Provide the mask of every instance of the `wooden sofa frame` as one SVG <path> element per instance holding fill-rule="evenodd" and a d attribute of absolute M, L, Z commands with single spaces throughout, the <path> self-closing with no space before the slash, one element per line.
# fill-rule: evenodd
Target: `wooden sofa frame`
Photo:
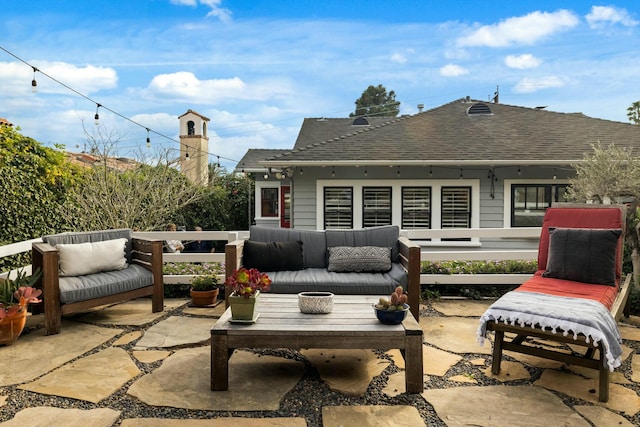
<path fill-rule="evenodd" d="M 406 290 L 410 307 L 410 311 L 413 315 L 415 319 L 419 322 L 420 297 L 421 292 L 420 281 L 420 258 L 421 247 L 405 237 L 401 236 L 398 239 L 400 263 L 406 272 L 408 281 Z M 240 239 L 226 244 L 225 249 L 225 271 L 226 277 L 230 277 L 236 269 L 242 267 L 242 256 L 245 239 Z M 228 308 L 229 305 L 229 292 L 225 292 L 225 303 Z"/>
<path fill-rule="evenodd" d="M 147 287 L 87 300 L 62 304 L 60 298 L 58 260 L 59 262 L 58 250 L 53 246 L 47 243 L 33 243 L 32 254 L 32 267 L 33 271 L 40 268 L 43 273 L 35 286 L 43 290 L 43 307 L 45 319 L 45 331 L 46 335 L 56 334 L 60 332 L 61 326 L 61 316 L 86 311 L 87 309 L 103 305 L 118 303 L 146 296 L 152 296 L 152 312 L 163 312 L 164 298 L 162 241 L 133 238 L 132 243 L 131 262 L 138 264 L 153 273 L 153 284 Z"/>
<path fill-rule="evenodd" d="M 578 334 L 576 341 L 571 334 L 565 337 L 562 330 L 558 330 L 554 333 L 548 328 L 526 326 L 510 325 L 495 321 L 487 321 L 487 331 L 495 331 L 493 347 L 492 368 L 492 374 L 499 375 L 503 351 L 511 351 L 557 361 L 568 364 L 599 370 L 599 401 L 606 402 L 609 398 L 609 370 L 606 365 L 605 356 L 601 346 L 595 347 L 592 341 L 587 342 L 584 334 Z M 632 274 L 628 274 L 620 279 L 621 283 L 613 305 L 610 310 L 611 314 L 618 321 L 623 315 L 628 318 L 630 309 L 629 295 L 631 287 Z M 545 348 L 538 347 L 525 343 L 528 337 L 534 337 L 557 342 L 573 344 L 586 347 L 584 355 L 569 354 Z M 559 204 L 558 207 L 600 208 L 604 207 L 619 208 L 622 213 L 623 233 L 625 224 L 625 208 L 614 205 L 583 205 Z M 624 233 L 620 238 L 624 240 Z"/>

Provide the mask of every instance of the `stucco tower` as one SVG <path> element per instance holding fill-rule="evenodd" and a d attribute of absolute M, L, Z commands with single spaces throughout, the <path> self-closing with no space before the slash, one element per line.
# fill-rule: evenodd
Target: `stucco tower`
<path fill-rule="evenodd" d="M 180 126 L 180 169 L 192 182 L 204 185 L 208 184 L 208 142 L 207 129 L 210 119 L 190 109 L 184 114 L 179 116 Z"/>

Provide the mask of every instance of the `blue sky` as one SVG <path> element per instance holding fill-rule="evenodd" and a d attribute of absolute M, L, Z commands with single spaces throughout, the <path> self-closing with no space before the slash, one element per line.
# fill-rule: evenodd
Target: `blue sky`
<path fill-rule="evenodd" d="M 31 94 L 32 68 L 0 50 L 0 116 L 21 127 L 21 132 L 46 144 L 65 144 L 69 151 L 80 151 L 86 140 L 83 127 L 94 133 L 95 101 L 144 126 L 140 127 L 102 109 L 100 132 L 117 140 L 118 155 L 133 156 L 145 147 L 148 126 L 153 146 L 177 149 L 178 144 L 153 133 L 157 132 L 178 140 L 178 117 L 190 108 L 210 118 L 210 158 L 231 170 L 248 148 L 291 148 L 304 117 L 347 117 L 366 86 L 380 84 L 395 92 L 403 114 L 415 114 L 419 103 L 429 109 L 466 96 L 487 101 L 499 85 L 501 103 L 530 107 L 543 106 L 557 112 L 581 112 L 592 117 L 627 122 L 626 108 L 640 98 L 640 7 L 636 0 L 615 0 L 605 3 L 578 1 L 384 1 L 347 1 L 121 0 L 82 2 L 63 0 L 4 0 L 2 7 L 3 25 L 0 29 L 0 47 L 91 99 L 81 97 L 37 72 L 38 93 Z"/>

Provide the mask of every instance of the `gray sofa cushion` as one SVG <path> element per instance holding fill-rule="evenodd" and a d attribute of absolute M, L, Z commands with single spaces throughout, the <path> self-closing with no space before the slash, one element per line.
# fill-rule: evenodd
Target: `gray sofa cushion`
<path fill-rule="evenodd" d="M 126 269 L 99 273 L 73 277 L 59 277 L 60 297 L 61 303 L 68 303 L 82 301 L 128 291 L 145 287 L 153 284 L 153 276 L 151 272 L 140 265 L 134 264 L 130 264 Z"/>
<path fill-rule="evenodd" d="M 42 239 L 45 243 L 55 246 L 58 244 L 76 244 L 81 243 L 96 242 L 121 238 L 126 238 L 127 242 L 125 245 L 125 254 L 128 262 L 131 262 L 131 255 L 132 245 L 131 241 L 132 237 L 132 229 L 114 229 L 112 230 L 106 230 L 86 232 L 70 232 L 53 235 L 44 236 Z"/>
<path fill-rule="evenodd" d="M 398 226 L 381 226 L 362 229 L 348 230 L 325 230 L 327 247 L 344 246 L 370 246 L 391 247 L 391 258 L 392 262 L 397 263 L 399 259 L 398 239 L 400 230 Z"/>
<path fill-rule="evenodd" d="M 306 291 L 315 292 L 325 291 L 340 294 L 389 295 L 399 285 L 407 288 L 407 276 L 405 270 L 398 264 L 393 264 L 392 269 L 384 273 L 356 273 L 330 272 L 324 268 L 317 268 L 293 271 L 266 272 L 272 281 L 270 292 L 277 293 L 297 293 Z"/>
<path fill-rule="evenodd" d="M 326 268 L 327 264 L 325 232 L 320 231 L 278 228 L 272 228 L 256 226 L 250 226 L 250 240 L 262 242 L 283 241 L 302 241 L 302 246 L 303 264 L 304 268 Z"/>

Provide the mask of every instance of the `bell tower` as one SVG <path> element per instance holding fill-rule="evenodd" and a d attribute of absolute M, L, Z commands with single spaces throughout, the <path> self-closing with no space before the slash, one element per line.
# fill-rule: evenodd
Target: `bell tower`
<path fill-rule="evenodd" d="M 185 113 L 178 117 L 180 128 L 180 170 L 194 183 L 203 185 L 207 185 L 208 181 L 208 140 L 207 129 L 210 119 L 190 109 Z"/>

